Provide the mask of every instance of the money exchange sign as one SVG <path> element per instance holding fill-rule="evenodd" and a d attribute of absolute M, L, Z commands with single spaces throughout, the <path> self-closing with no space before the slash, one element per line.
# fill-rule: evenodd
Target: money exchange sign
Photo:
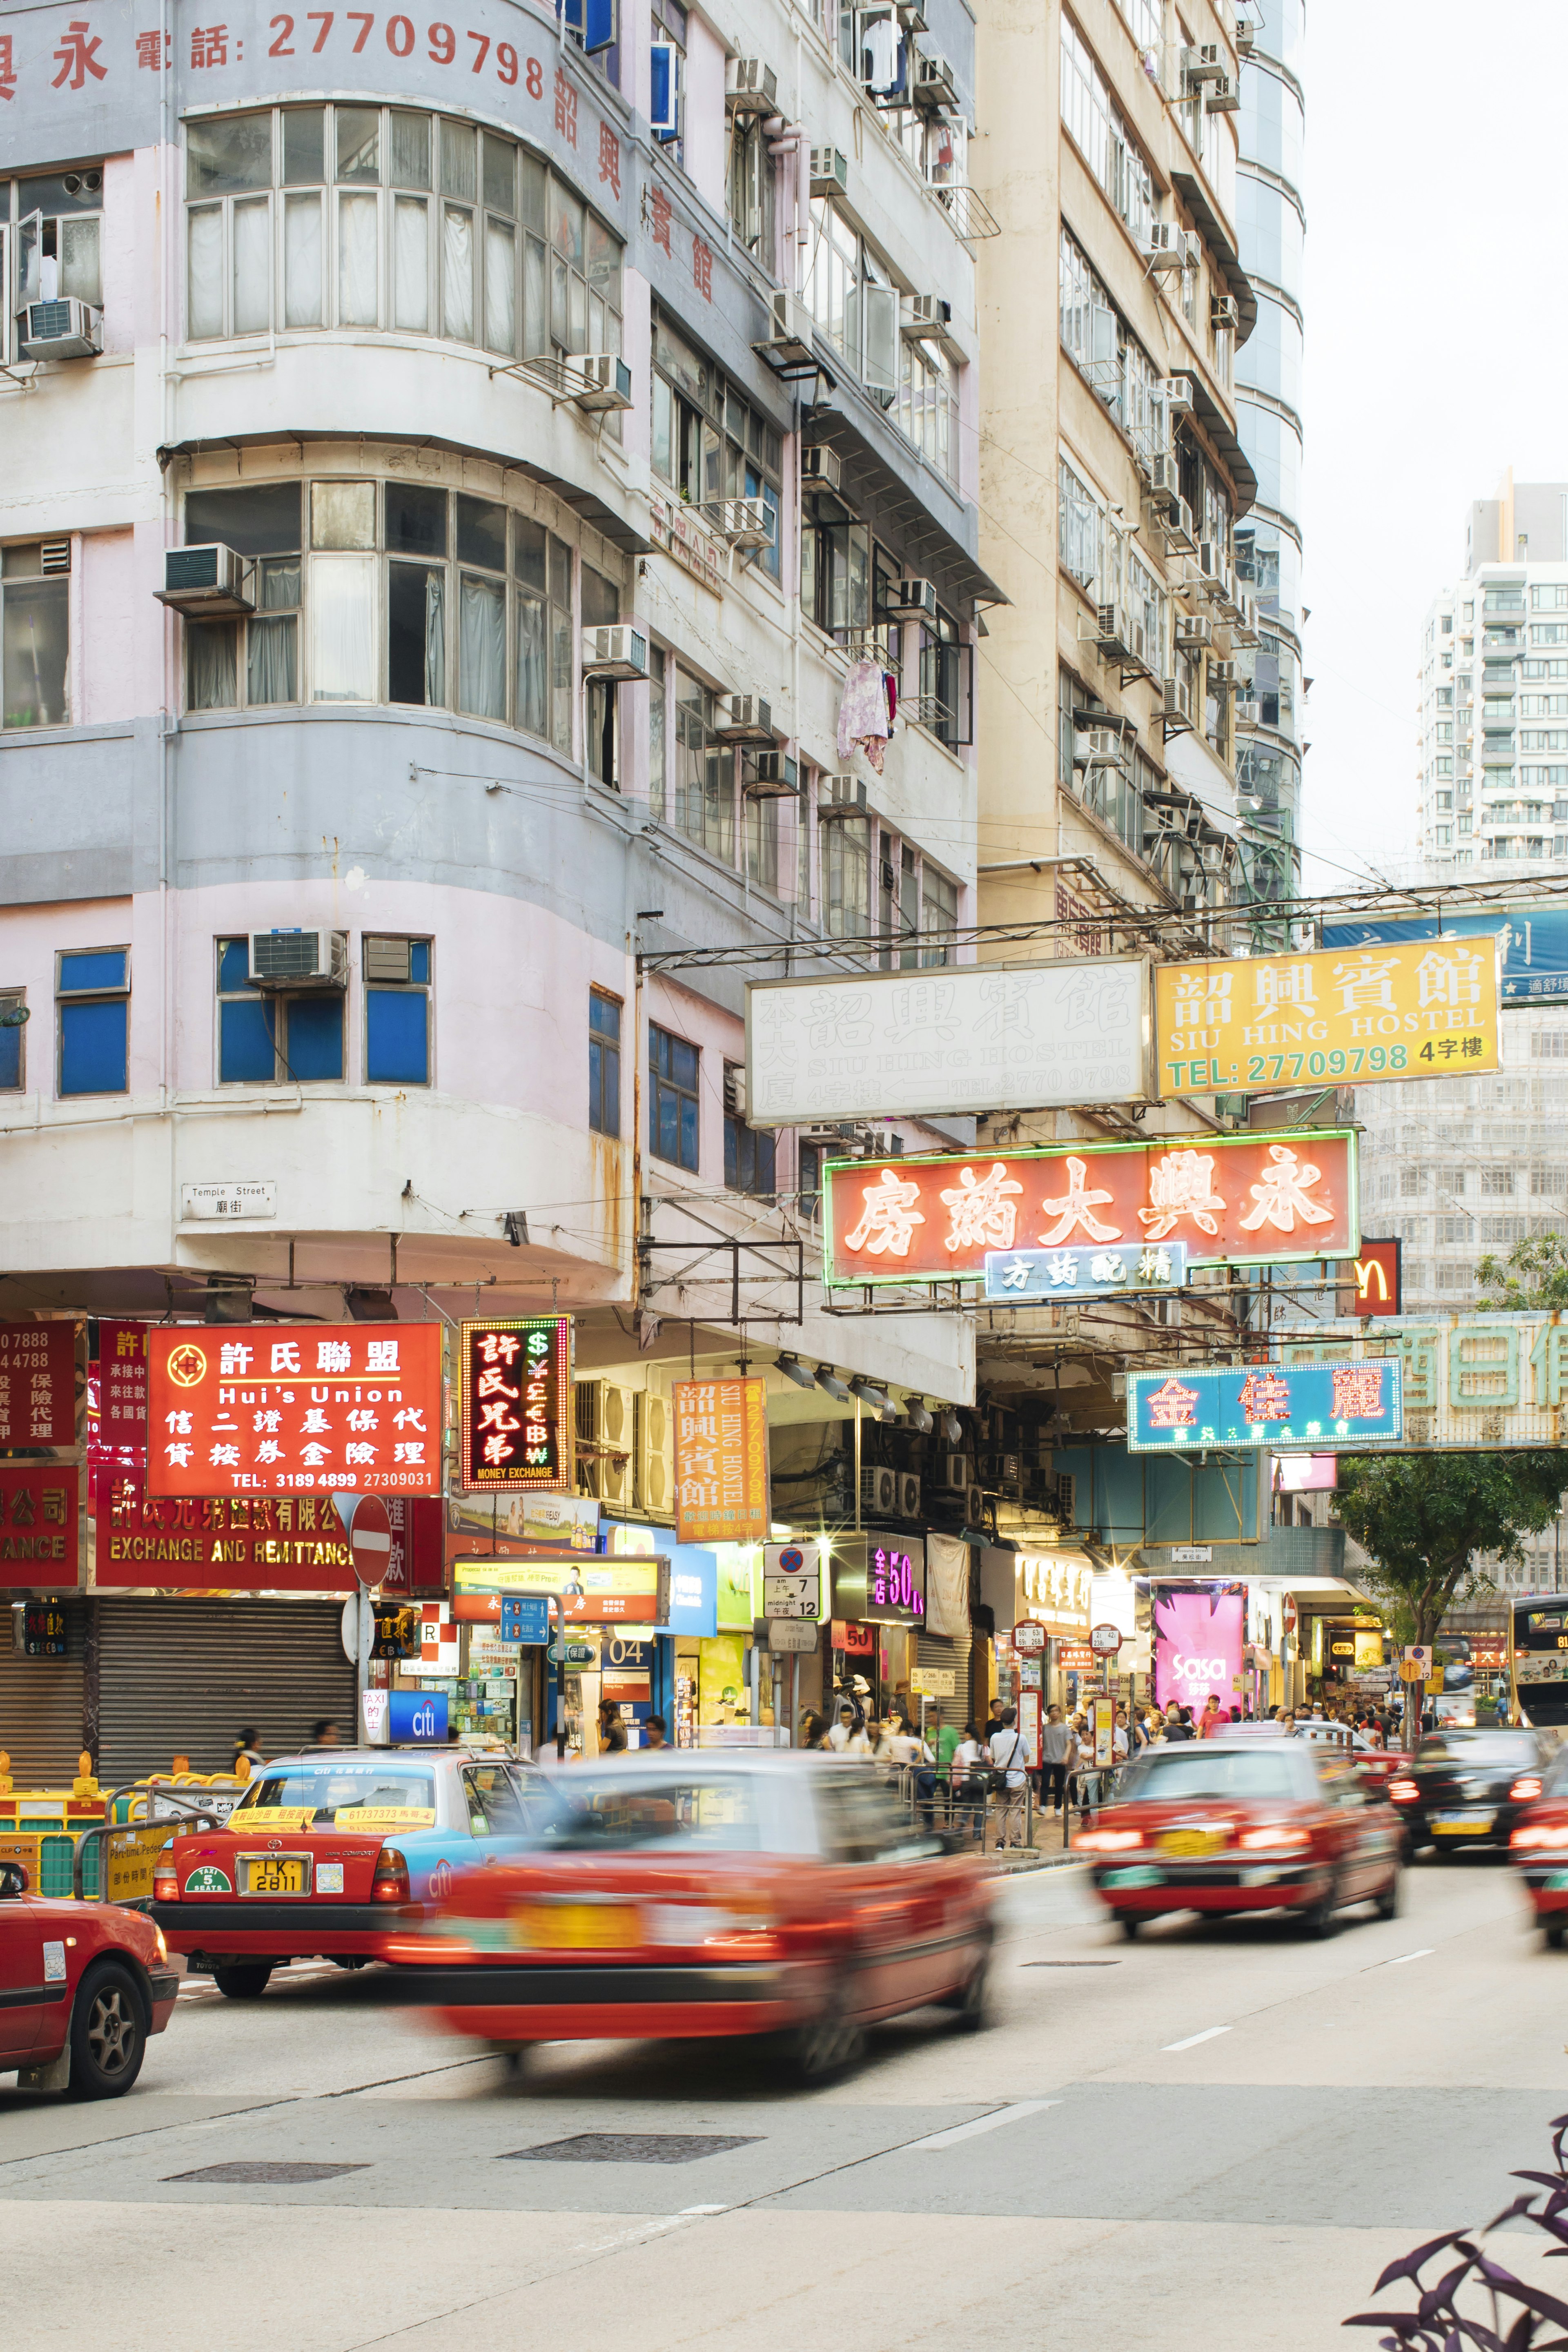
<path fill-rule="evenodd" d="M 1155 969 L 1158 1093 L 1166 1097 L 1217 1091 L 1270 1092 L 1327 1080 L 1356 1085 L 1494 1070 L 1500 1066 L 1496 942 L 1487 939 L 1447 940 L 1265 957 L 1163 964 Z"/>
<path fill-rule="evenodd" d="M 149 1433 L 147 1489 L 150 1495 L 202 1496 L 235 1491 L 278 1496 L 312 1489 L 438 1496 L 441 1491 L 442 1330 L 436 1323 L 282 1328 L 276 1325 L 156 1327 L 148 1335 Z"/>
<path fill-rule="evenodd" d="M 572 1319 L 568 1317 L 544 1317 L 491 1322 L 466 1321 L 461 1326 L 461 1485 L 468 1492 L 569 1491 L 573 1481 Z"/>
<path fill-rule="evenodd" d="M 1189 1265 L 1353 1257 L 1360 1238 L 1354 1136 L 1346 1130 L 1277 1130 L 1267 1134 L 1126 1145 L 1081 1144 L 969 1155 L 942 1154 L 828 1163 L 826 1182 L 825 1268 L 829 1287 L 986 1279 L 988 1254 L 1047 1252 L 1061 1267 L 1055 1294 L 1047 1264 L 1044 1288 L 1031 1278 L 1025 1296 L 1078 1295 L 1080 1268 L 1094 1289 L 1165 1288 L 1173 1268 L 1157 1263 L 1169 1244 L 1181 1242 Z"/>
<path fill-rule="evenodd" d="M 1292 1365 L 1264 1364 L 1132 1373 L 1127 1375 L 1127 1444 L 1130 1451 L 1181 1450 L 1206 1446 L 1298 1445 L 1333 1439 L 1341 1451 L 1399 1444 L 1404 1433 L 1399 1363 L 1393 1361 L 1361 1364 L 1341 1360 Z"/>

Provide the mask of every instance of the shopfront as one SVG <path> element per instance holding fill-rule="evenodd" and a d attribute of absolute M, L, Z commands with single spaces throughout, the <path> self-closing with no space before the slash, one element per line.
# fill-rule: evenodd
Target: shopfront
<path fill-rule="evenodd" d="M 1015 1554 L 1011 1625 L 1026 1619 L 1043 1626 L 1047 1644 L 1043 1673 L 1044 1703 L 1060 1706 L 1070 1715 L 1082 1702 L 1091 1684 L 1109 1685 L 1116 1679 L 1116 1662 L 1112 1659 L 1109 1676 L 1101 1675 L 1089 1644 L 1094 1569 L 1087 1555 L 1075 1551 L 1037 1549 Z"/>
<path fill-rule="evenodd" d="M 461 1728 L 463 1707 L 484 1705 L 491 1695 L 487 1685 L 511 1681 L 515 1686 L 514 1738 L 533 1748 L 558 1729 L 558 1679 L 544 1642 L 507 1643 L 501 1619 L 505 1599 L 545 1599 L 551 1606 L 548 1632 L 562 1642 L 563 1675 L 558 1678 L 570 1752 L 591 1758 L 598 1752 L 597 1723 L 606 1675 L 617 1685 L 616 1705 L 632 1708 L 631 1723 L 645 1722 L 653 1706 L 654 1643 L 660 1624 L 668 1624 L 670 1563 L 668 1556 L 595 1557 L 552 1551 L 458 1557 L 453 1563 L 451 1689 Z M 417 1688 L 447 1688 L 447 1677 L 421 1675 Z M 619 1639 L 624 1647 L 613 1657 L 606 1647 Z M 489 1727 L 483 1715 L 473 1727 Z"/>
<path fill-rule="evenodd" d="M 921 1661 L 920 1638 L 926 1621 L 926 1547 L 924 1539 L 874 1528 L 857 1534 L 835 1534 L 828 1562 L 831 1605 L 830 1643 L 833 1691 L 827 1711 L 842 1700 L 879 1721 L 893 1711 L 919 1716 L 918 1695 L 911 1689 L 911 1676 Z"/>

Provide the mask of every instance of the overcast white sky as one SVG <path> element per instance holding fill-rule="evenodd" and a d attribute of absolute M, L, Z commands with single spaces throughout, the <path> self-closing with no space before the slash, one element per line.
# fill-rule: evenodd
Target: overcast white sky
<path fill-rule="evenodd" d="M 1315 681 L 1304 715 L 1303 835 L 1309 891 L 1349 889 L 1372 863 L 1415 855 L 1415 676 L 1421 616 L 1438 586 L 1459 574 L 1468 501 L 1493 493 L 1506 466 L 1519 480 L 1568 478 L 1568 310 L 1558 248 L 1565 220 L 1563 86 L 1568 61 L 1568 0 L 1308 0 L 1303 546 L 1306 674 Z"/>

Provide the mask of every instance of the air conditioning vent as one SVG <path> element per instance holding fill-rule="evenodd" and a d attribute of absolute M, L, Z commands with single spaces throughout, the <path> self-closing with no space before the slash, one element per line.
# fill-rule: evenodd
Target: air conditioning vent
<path fill-rule="evenodd" d="M 744 1065 L 726 1062 L 723 1066 L 723 1108 L 726 1116 L 745 1119 L 747 1106 L 746 1076 Z"/>
<path fill-rule="evenodd" d="M 779 364 L 798 366 L 809 363 L 815 356 L 813 317 L 808 307 L 799 295 L 779 289 L 770 298 L 770 331 L 767 342 L 761 347 Z"/>
<path fill-rule="evenodd" d="M 727 105 L 733 113 L 770 115 L 776 113 L 776 76 L 773 68 L 758 58 L 731 58 L 727 60 L 725 99 Z"/>
<path fill-rule="evenodd" d="M 1221 76 L 1215 80 L 1208 91 L 1205 101 L 1206 113 L 1238 112 L 1241 104 L 1240 92 L 1236 81 L 1228 76 Z"/>
<path fill-rule="evenodd" d="M 772 747 L 776 736 L 771 719 L 771 708 L 766 700 L 757 696 L 746 694 L 733 694 L 720 699 L 715 730 L 721 740 L 731 743 L 754 742 Z"/>
<path fill-rule="evenodd" d="M 362 974 L 366 983 L 384 982 L 408 983 L 411 978 L 413 941 L 407 938 L 368 936 L 362 940 Z"/>
<path fill-rule="evenodd" d="M 742 772 L 742 789 L 747 796 L 758 799 L 795 797 L 798 791 L 798 770 L 796 761 L 776 748 L 770 750 L 758 750 L 753 756 L 753 763 Z"/>
<path fill-rule="evenodd" d="M 625 361 L 608 352 L 569 355 L 560 362 L 563 394 L 584 411 L 625 410 L 633 406 L 630 368 Z"/>
<path fill-rule="evenodd" d="M 827 489 L 837 494 L 841 485 L 841 461 L 837 452 L 829 446 L 821 444 L 803 446 L 800 455 L 800 477 L 803 487 Z"/>
<path fill-rule="evenodd" d="M 935 619 L 937 608 L 937 597 L 934 583 L 926 579 L 901 579 L 889 594 L 881 609 L 890 616 Z"/>
<path fill-rule="evenodd" d="M 1170 548 L 1191 552 L 1196 544 L 1192 512 L 1184 499 L 1177 497 L 1172 499 L 1163 521 L 1164 534 Z"/>
<path fill-rule="evenodd" d="M 628 1388 L 602 1380 L 574 1382 L 574 1403 L 579 1483 L 582 1490 L 599 1500 L 629 1508 L 633 1502 L 637 1453 L 636 1393 Z"/>
<path fill-rule="evenodd" d="M 236 551 L 218 543 L 165 549 L 163 555 L 163 586 L 155 593 L 173 609 L 201 618 L 244 614 L 255 610 L 252 569 Z"/>
<path fill-rule="evenodd" d="M 848 161 L 842 152 L 832 146 L 811 147 L 809 164 L 810 194 L 814 196 L 847 194 L 848 182 Z"/>
<path fill-rule="evenodd" d="M 952 305 L 946 299 L 928 294 L 917 294 L 907 297 L 900 330 L 905 340 L 915 341 L 929 340 L 942 341 L 946 339 L 951 325 Z"/>
<path fill-rule="evenodd" d="M 1181 497 L 1181 471 L 1179 459 L 1169 454 L 1159 454 L 1149 460 L 1149 480 L 1152 493 L 1173 499 Z"/>
<path fill-rule="evenodd" d="M 1183 260 L 1183 232 L 1177 224 L 1158 220 L 1149 224 L 1143 254 L 1151 270 L 1156 272 L 1181 267 Z"/>
<path fill-rule="evenodd" d="M 1249 592 L 1238 589 L 1234 597 L 1235 621 L 1232 633 L 1235 641 L 1247 646 L 1257 646 L 1260 640 L 1258 599 Z"/>
<path fill-rule="evenodd" d="M 1163 680 L 1163 716 L 1167 723 L 1190 727 L 1192 723 L 1192 699 L 1190 687 L 1185 680 L 1172 677 Z"/>
<path fill-rule="evenodd" d="M 1233 691 L 1237 683 L 1237 664 L 1232 660 L 1222 660 L 1211 658 L 1207 666 L 1207 682 L 1211 690 Z"/>
<path fill-rule="evenodd" d="M 731 546 L 743 549 L 760 549 L 773 545 L 773 521 L 766 502 L 762 497 L 706 501 L 700 509 L 704 520 L 716 535 Z"/>
<path fill-rule="evenodd" d="M 348 982 L 348 938 L 345 932 L 322 929 L 285 929 L 249 934 L 248 979 L 262 988 L 301 988 L 346 989 Z"/>
<path fill-rule="evenodd" d="M 917 1474 L 900 1474 L 899 1480 L 900 1493 L 899 1510 L 901 1517 L 910 1519 L 920 1518 L 921 1505 L 921 1481 Z"/>
<path fill-rule="evenodd" d="M 670 1400 L 649 1391 L 637 1397 L 637 1505 L 643 1512 L 667 1517 L 674 1513 L 674 1433 Z"/>
<path fill-rule="evenodd" d="M 967 1491 L 971 1483 L 971 1464 L 968 1456 L 961 1453 L 951 1453 L 941 1457 L 938 1472 L 938 1484 L 947 1491 L 963 1493 Z"/>
<path fill-rule="evenodd" d="M 915 106 L 931 110 L 956 109 L 958 102 L 955 75 L 951 64 L 941 53 L 932 52 L 917 53 L 912 94 Z"/>
<path fill-rule="evenodd" d="M 1239 324 L 1239 307 L 1235 296 L 1226 295 L 1211 297 L 1211 325 L 1215 331 L 1237 331 Z"/>
<path fill-rule="evenodd" d="M 977 1484 L 967 1487 L 965 1497 L 965 1524 L 977 1529 L 984 1528 L 986 1508 L 984 1493 Z"/>
<path fill-rule="evenodd" d="M 1190 94 L 1205 85 L 1223 81 L 1225 75 L 1225 54 L 1218 43 L 1183 47 L 1180 53 L 1180 67 L 1184 94 Z"/>
<path fill-rule="evenodd" d="M 1212 641 L 1213 623 L 1207 615 L 1192 615 L 1177 614 L 1174 625 L 1176 646 L 1185 649 L 1196 649 L 1206 648 Z"/>
<path fill-rule="evenodd" d="M 1192 412 L 1194 399 L 1192 377 L 1185 375 L 1176 375 L 1160 382 L 1160 396 L 1168 418 Z"/>
<path fill-rule="evenodd" d="M 868 789 L 865 781 L 852 774 L 837 774 L 822 778 L 824 799 L 819 803 L 818 814 L 821 821 L 866 815 L 868 808 Z"/>
<path fill-rule="evenodd" d="M 1074 733 L 1074 765 L 1102 768 L 1110 767 L 1128 772 L 1130 766 L 1127 743 L 1120 730 L 1109 728 L 1093 728 Z"/>
<path fill-rule="evenodd" d="M 648 675 L 647 639 L 642 631 L 626 623 L 585 628 L 583 633 L 583 675 L 626 681 L 646 679 Z"/>
<path fill-rule="evenodd" d="M 900 1517 L 900 1475 L 896 1470 L 881 1465 L 864 1466 L 861 1475 L 861 1502 L 863 1510 L 884 1517 Z"/>
<path fill-rule="evenodd" d="M 43 576 L 68 574 L 70 568 L 70 540 L 67 538 L 42 541 L 40 551 L 40 567 Z"/>
<path fill-rule="evenodd" d="M 80 359 L 101 352 L 101 312 L 73 297 L 26 303 L 19 314 L 18 356 L 32 361 Z"/>

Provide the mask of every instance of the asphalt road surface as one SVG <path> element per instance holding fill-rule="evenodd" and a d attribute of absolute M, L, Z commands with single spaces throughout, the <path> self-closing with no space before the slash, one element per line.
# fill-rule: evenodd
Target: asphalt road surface
<path fill-rule="evenodd" d="M 297 1967 L 255 2004 L 232 2004 L 195 1979 L 127 2099 L 88 2106 L 0 2088 L 0 2240 L 6 2346 L 131 2352 L 491 2352 L 542 2346 L 577 2352 L 900 2347 L 1140 2342 L 1232 2352 L 1375 2342 L 1339 2323 L 1369 2305 L 1382 2264 L 1444 2229 L 1489 2221 L 1511 2196 L 1510 2168 L 1549 2161 L 1548 2122 L 1568 2106 L 1568 1956 L 1542 1950 L 1507 1869 L 1471 1856 L 1406 1874 L 1405 1913 L 1390 1924 L 1352 1912 L 1331 1941 L 1309 1943 L 1281 1922 L 1156 1927 L 1131 1946 L 1112 1937 L 1075 1866 L 1036 1874 L 1006 1888 L 993 2029 L 966 2037 L 936 2011 L 879 2030 L 857 2074 L 813 2095 L 786 2095 L 727 2046 L 552 2045 L 524 2088 L 386 2006 L 376 1973 Z M 203 2179 L 210 2167 L 255 2162 L 348 2168 L 258 2186 Z M 662 2147 L 536 2152 L 584 2135 L 666 2136 Z M 1508 2235 L 1503 2258 L 1561 2288 L 1524 2232 Z"/>

